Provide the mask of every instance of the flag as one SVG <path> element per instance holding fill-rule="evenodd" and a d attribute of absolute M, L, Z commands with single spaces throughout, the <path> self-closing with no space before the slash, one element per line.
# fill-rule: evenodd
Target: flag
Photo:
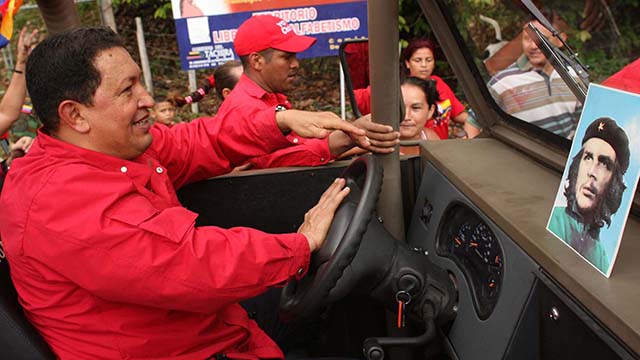
<path fill-rule="evenodd" d="M 0 27 L 0 48 L 5 47 L 9 42 L 12 36 L 13 30 L 13 18 L 16 12 L 17 12 L 23 1 L 21 0 L 0 0 L 0 13 L 2 17 L 2 21 Z"/>

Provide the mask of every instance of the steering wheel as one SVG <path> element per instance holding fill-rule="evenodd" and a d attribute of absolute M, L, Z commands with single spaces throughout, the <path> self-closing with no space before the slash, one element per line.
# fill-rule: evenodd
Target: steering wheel
<path fill-rule="evenodd" d="M 340 177 L 346 179 L 346 184 L 350 189 L 350 193 L 338 208 L 324 244 L 319 250 L 312 254 L 309 269 L 307 275 L 298 281 L 293 280 L 288 283 L 283 290 L 280 301 L 280 316 L 286 320 L 308 316 L 337 295 L 333 292 L 344 271 L 351 263 L 358 250 L 364 234 L 375 210 L 381 188 L 383 175 L 381 163 L 375 156 L 368 154 L 355 159 L 343 172 Z"/>

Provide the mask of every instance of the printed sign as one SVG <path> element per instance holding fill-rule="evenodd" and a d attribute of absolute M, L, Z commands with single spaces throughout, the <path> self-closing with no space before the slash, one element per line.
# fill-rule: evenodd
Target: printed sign
<path fill-rule="evenodd" d="M 619 248 L 628 215 L 638 182 L 640 166 L 640 95 L 591 84 L 588 91 L 581 117 L 549 220 L 547 229 L 608 278 L 611 274 Z"/>
<path fill-rule="evenodd" d="M 344 40 L 364 38 L 368 35 L 367 2 L 362 0 L 355 1 L 351 0 L 171 0 L 174 16 L 182 69 L 187 70 L 215 67 L 229 60 L 237 59 L 233 46 L 233 41 L 238 27 L 251 16 L 261 14 L 268 14 L 282 18 L 290 24 L 298 34 L 312 36 L 318 39 L 315 45 L 306 51 L 298 54 L 298 58 L 307 58 L 337 55 L 339 46 Z"/>

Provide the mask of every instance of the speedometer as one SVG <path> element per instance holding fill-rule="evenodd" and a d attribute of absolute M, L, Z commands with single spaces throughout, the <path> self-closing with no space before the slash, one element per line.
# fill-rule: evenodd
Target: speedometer
<path fill-rule="evenodd" d="M 438 254 L 452 259 L 461 269 L 473 289 L 474 304 L 479 317 L 484 320 L 491 314 L 499 296 L 503 272 L 503 252 L 499 242 L 491 228 L 478 214 L 465 205 L 457 204 L 448 209 L 440 226 L 437 250 Z"/>

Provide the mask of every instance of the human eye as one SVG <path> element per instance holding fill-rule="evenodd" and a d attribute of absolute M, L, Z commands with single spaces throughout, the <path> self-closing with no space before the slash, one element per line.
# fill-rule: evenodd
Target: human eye
<path fill-rule="evenodd" d="M 122 95 L 126 95 L 131 94 L 133 85 L 129 85 L 122 89 L 121 93 Z"/>

